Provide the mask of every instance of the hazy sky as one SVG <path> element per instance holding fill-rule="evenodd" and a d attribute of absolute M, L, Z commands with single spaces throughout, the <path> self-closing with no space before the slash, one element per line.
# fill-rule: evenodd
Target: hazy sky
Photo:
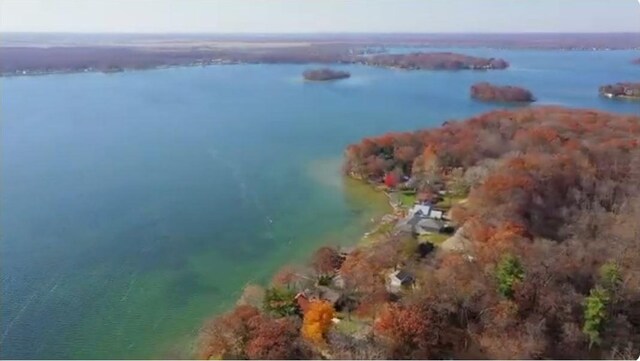
<path fill-rule="evenodd" d="M 0 0 L 0 31 L 63 32 L 208 32 L 241 33 L 335 32 L 592 32 L 640 31 L 640 0 Z"/>

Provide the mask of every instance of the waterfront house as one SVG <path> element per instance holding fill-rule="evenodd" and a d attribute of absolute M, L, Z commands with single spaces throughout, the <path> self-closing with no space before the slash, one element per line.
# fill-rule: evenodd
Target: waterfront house
<path fill-rule="evenodd" d="M 389 274 L 388 279 L 387 290 L 392 293 L 396 293 L 400 291 L 404 287 L 409 287 L 413 285 L 415 279 L 412 274 L 405 270 L 398 270 Z"/>
<path fill-rule="evenodd" d="M 418 204 L 414 206 L 409 210 L 409 216 L 423 216 L 428 217 L 431 211 L 432 206 L 429 204 Z"/>
<path fill-rule="evenodd" d="M 339 311 L 343 309 L 346 303 L 345 298 L 341 291 L 325 286 L 318 286 L 312 289 L 306 289 L 302 292 L 298 293 L 295 298 L 300 308 L 303 312 L 307 309 L 311 300 L 322 300 L 331 304 L 335 309 Z"/>
<path fill-rule="evenodd" d="M 439 209 L 435 209 L 430 203 L 424 203 L 416 205 L 410 209 L 408 215 L 411 217 L 420 217 L 436 219 L 442 219 L 444 216 L 444 211 Z"/>
<path fill-rule="evenodd" d="M 435 233 L 440 233 L 445 227 L 444 222 L 435 219 L 418 217 L 413 216 L 407 223 L 411 228 L 412 233 L 415 233 L 420 235 L 424 234 Z"/>
<path fill-rule="evenodd" d="M 435 209 L 432 208 L 431 211 L 428 216 L 429 218 L 438 219 L 442 219 L 444 216 L 444 211 Z"/>
<path fill-rule="evenodd" d="M 443 220 L 429 218 L 425 216 L 420 212 L 417 213 L 412 215 L 410 215 L 401 221 L 400 221 L 396 227 L 397 231 L 415 234 L 435 233 L 439 233 L 447 228 Z"/>

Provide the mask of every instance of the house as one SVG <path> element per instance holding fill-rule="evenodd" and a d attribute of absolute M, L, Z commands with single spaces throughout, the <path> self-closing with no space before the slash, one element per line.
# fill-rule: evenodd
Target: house
<path fill-rule="evenodd" d="M 435 233 L 439 233 L 446 228 L 445 222 L 438 219 L 434 219 L 426 217 L 420 213 L 407 217 L 398 223 L 396 227 L 396 231 L 416 234 Z"/>
<path fill-rule="evenodd" d="M 442 219 L 444 216 L 444 211 L 440 210 L 437 210 L 432 208 L 431 211 L 428 216 L 430 217 L 428 218 L 438 219 Z"/>
<path fill-rule="evenodd" d="M 444 228 L 444 222 L 434 219 L 429 218 L 427 219 L 422 219 L 418 221 L 415 227 L 415 231 L 419 234 L 440 233 Z"/>
<path fill-rule="evenodd" d="M 420 235 L 424 234 L 435 233 L 439 233 L 445 226 L 444 222 L 435 219 L 427 218 L 414 217 L 407 222 L 411 227 L 412 232 Z"/>
<path fill-rule="evenodd" d="M 408 287 L 413 285 L 415 279 L 412 274 L 411 274 L 405 270 L 398 270 L 389 274 L 388 279 L 387 290 L 392 293 L 396 293 L 400 291 L 404 287 Z"/>
<path fill-rule="evenodd" d="M 417 204 L 409 210 L 409 216 L 423 216 L 427 217 L 430 213 L 432 208 L 430 204 Z"/>
<path fill-rule="evenodd" d="M 409 216 L 414 217 L 416 216 L 437 219 L 442 219 L 444 216 L 444 211 L 435 208 L 429 203 L 421 203 L 423 204 L 418 204 L 413 207 L 409 210 Z"/>
<path fill-rule="evenodd" d="M 312 300 L 321 300 L 329 302 L 338 312 L 346 306 L 347 302 L 341 291 L 330 288 L 326 286 L 317 286 L 314 290 L 306 289 L 302 292 L 298 293 L 295 298 L 300 308 L 303 312 L 308 308 L 309 304 Z"/>

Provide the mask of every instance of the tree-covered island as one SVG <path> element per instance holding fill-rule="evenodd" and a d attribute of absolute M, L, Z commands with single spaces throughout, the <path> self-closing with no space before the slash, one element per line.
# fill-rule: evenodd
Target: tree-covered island
<path fill-rule="evenodd" d="M 531 91 L 521 87 L 511 86 L 502 86 L 491 84 L 487 82 L 483 82 L 472 85 L 470 89 L 470 94 L 472 98 L 483 101 L 492 102 L 534 102 L 535 98 Z"/>
<path fill-rule="evenodd" d="M 310 81 L 324 81 L 344 79 L 348 78 L 352 75 L 349 72 L 330 69 L 331 68 L 322 68 L 320 69 L 313 69 L 307 70 L 303 72 L 303 79 Z"/>

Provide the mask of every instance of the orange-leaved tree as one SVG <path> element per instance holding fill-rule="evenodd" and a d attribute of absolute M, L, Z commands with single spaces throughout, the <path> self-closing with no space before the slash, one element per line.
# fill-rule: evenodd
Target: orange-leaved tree
<path fill-rule="evenodd" d="M 335 311 L 332 305 L 328 302 L 320 300 L 312 300 L 309 305 L 303 319 L 302 334 L 304 338 L 315 343 L 324 343 L 325 336 L 332 324 L 332 320 L 335 316 Z"/>

